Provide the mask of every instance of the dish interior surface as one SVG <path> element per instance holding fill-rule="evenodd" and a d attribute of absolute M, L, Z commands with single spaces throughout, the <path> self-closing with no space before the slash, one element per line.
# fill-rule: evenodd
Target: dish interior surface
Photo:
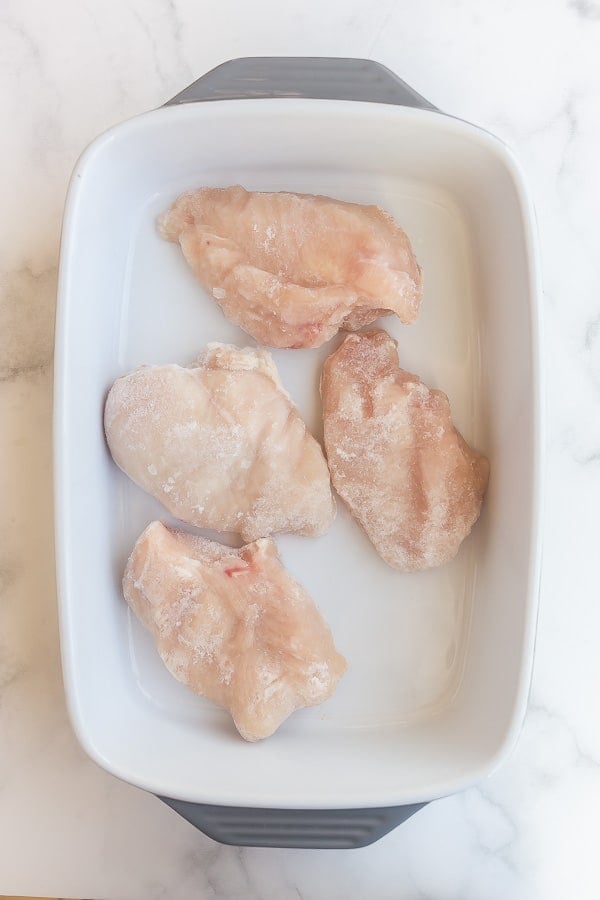
<path fill-rule="evenodd" d="M 528 269 L 519 195 L 499 149 L 467 138 L 475 130 L 427 112 L 318 101 L 236 101 L 157 111 L 119 127 L 93 144 L 77 168 L 66 221 L 62 263 L 57 448 L 63 473 L 59 518 L 63 544 L 63 648 L 72 716 L 83 744 L 106 768 L 143 786 L 182 799 L 274 805 L 344 805 L 417 800 L 488 767 L 508 738 L 523 689 L 528 629 L 534 484 L 529 483 L 535 452 L 533 376 Z M 178 247 L 159 238 L 155 220 L 183 189 L 237 183 L 251 190 L 317 193 L 388 209 L 407 232 L 424 273 L 424 298 L 418 323 L 404 327 L 392 316 L 377 322 L 397 340 L 400 365 L 449 395 L 455 424 L 469 443 L 489 456 L 493 472 L 482 519 L 453 562 L 436 570 L 406 576 L 385 565 L 340 500 L 333 528 L 320 539 L 277 536 L 283 562 L 318 604 L 350 666 L 333 697 L 323 706 L 295 713 L 268 742 L 250 747 L 239 739 L 227 713 L 178 684 L 162 665 L 150 637 L 126 607 L 119 587 L 124 565 L 138 535 L 154 517 L 176 524 L 159 504 L 127 479 L 111 461 L 102 434 L 102 406 L 112 380 L 142 364 L 191 363 L 211 340 L 254 346 L 253 339 L 228 321 L 191 274 Z M 316 350 L 272 350 L 282 381 L 314 435 L 323 438 L 318 383 L 323 361 L 341 337 Z M 520 435 L 520 458 L 505 437 L 510 426 Z M 499 276 L 499 259 L 511 259 L 512 270 Z M 210 537 L 239 545 L 235 537 L 205 532 Z M 514 371 L 505 373 L 507 346 Z M 85 547 L 74 542 L 85 528 Z"/>

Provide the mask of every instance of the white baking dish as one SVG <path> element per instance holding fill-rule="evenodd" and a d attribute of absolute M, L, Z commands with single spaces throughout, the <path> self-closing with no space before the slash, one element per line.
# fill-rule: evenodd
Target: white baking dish
<path fill-rule="evenodd" d="M 379 103 L 290 98 L 221 100 L 164 107 L 122 124 L 95 140 L 79 160 L 70 186 L 63 227 L 56 343 L 55 449 L 57 554 L 64 677 L 73 727 L 89 755 L 115 776 L 173 800 L 238 807 L 318 810 L 414 805 L 461 789 L 483 778 L 505 758 L 517 736 L 525 709 L 532 662 L 540 555 L 539 519 L 541 477 L 539 327 L 539 288 L 532 212 L 519 167 L 505 145 L 484 131 L 434 111 Z M 119 587 L 124 564 L 137 536 L 154 517 L 167 518 L 162 508 L 119 472 L 108 455 L 102 428 L 103 399 L 114 378 L 142 363 L 190 362 L 208 341 L 253 342 L 225 318 L 192 278 L 177 247 L 158 238 L 154 219 L 185 187 L 236 183 L 258 190 L 288 189 L 377 204 L 389 209 L 408 232 L 424 271 L 425 295 L 419 323 L 405 328 L 389 317 L 382 323 L 398 340 L 401 365 L 449 394 L 457 427 L 491 462 L 491 480 L 482 518 L 452 564 L 427 573 L 403 576 L 385 566 L 341 504 L 331 533 L 317 540 L 289 536 L 278 538 L 284 562 L 315 598 L 351 666 L 334 697 L 323 707 L 296 713 L 272 739 L 250 746 L 237 737 L 227 715 L 174 681 L 162 666 L 147 634 L 129 614 Z M 321 364 L 336 342 L 315 351 L 280 351 L 273 353 L 284 382 L 315 434 L 321 433 L 317 385 Z"/>

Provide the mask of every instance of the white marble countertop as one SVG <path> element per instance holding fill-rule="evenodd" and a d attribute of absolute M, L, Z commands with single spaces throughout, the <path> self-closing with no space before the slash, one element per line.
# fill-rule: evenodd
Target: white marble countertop
<path fill-rule="evenodd" d="M 600 260 L 597 223 L 600 206 L 600 3 L 596 0 L 510 0 L 490 5 L 472 0 L 332 0 L 328 2 L 256 0 L 250 7 L 238 0 L 104 0 L 8 1 L 0 10 L 1 197 L 0 282 L 1 537 L 0 562 L 0 893 L 72 897 L 143 898 L 430 898 L 437 900 L 569 900 L 600 897 L 600 717 L 598 710 L 600 675 L 596 510 L 600 507 Z M 53 561 L 51 462 L 52 329 L 61 214 L 68 176 L 81 149 L 107 126 L 160 104 L 218 62 L 240 55 L 367 56 L 385 63 L 439 107 L 497 133 L 513 146 L 526 172 L 537 208 L 543 261 L 548 418 L 544 572 L 532 697 L 522 737 L 509 763 L 479 787 L 432 804 L 374 846 L 356 851 L 292 851 L 226 848 L 211 842 L 153 797 L 113 779 L 88 760 L 76 742 L 67 719 L 61 681 Z"/>

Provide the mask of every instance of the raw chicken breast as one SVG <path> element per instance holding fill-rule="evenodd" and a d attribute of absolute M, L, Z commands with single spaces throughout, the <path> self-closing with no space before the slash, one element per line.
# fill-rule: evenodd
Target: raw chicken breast
<path fill-rule="evenodd" d="M 347 336 L 341 345 L 325 362 L 321 382 L 323 403 L 325 446 L 334 486 L 385 561 L 395 568 L 408 572 L 440 565 L 452 559 L 479 516 L 489 474 L 489 461 L 469 447 L 453 425 L 448 397 L 440 391 L 430 390 L 418 377 L 399 368 L 396 343 L 382 330 Z"/>
<path fill-rule="evenodd" d="M 226 316 L 260 342 L 277 348 L 316 348 L 335 335 L 340 328 L 354 330 L 370 323 L 380 316 L 395 313 L 404 324 L 416 320 L 421 299 L 421 273 L 406 235 L 390 215 L 377 207 L 348 203 L 325 197 L 290 193 L 249 193 L 239 186 L 224 188 L 206 188 L 182 194 L 158 224 L 165 239 L 179 243 L 198 281 L 217 300 Z"/>
<path fill-rule="evenodd" d="M 287 573 L 280 562 L 274 540 L 263 538 L 238 550 L 152 522 L 138 540 L 126 567 L 123 583 L 124 598 L 155 639 L 160 656 L 172 675 L 198 694 L 227 707 L 241 736 L 251 742 L 270 736 L 295 709 L 319 704 L 331 696 L 347 667 L 345 659 L 336 652 L 329 629 L 311 598 Z"/>
<path fill-rule="evenodd" d="M 195 366 L 187 369 L 176 365 L 142 367 L 114 382 L 106 401 L 104 422 L 108 445 L 115 461 L 137 484 L 162 502 L 172 515 L 193 525 L 241 534 L 247 541 L 282 531 L 317 536 L 331 525 L 335 511 L 328 469 L 321 447 L 309 432 L 281 384 L 270 354 L 266 350 L 211 344 Z"/>

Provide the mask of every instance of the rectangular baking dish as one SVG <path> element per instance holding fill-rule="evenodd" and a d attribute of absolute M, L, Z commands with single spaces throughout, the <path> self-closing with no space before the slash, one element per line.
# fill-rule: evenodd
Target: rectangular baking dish
<path fill-rule="evenodd" d="M 94 141 L 77 163 L 69 189 L 62 236 L 56 341 L 55 420 L 56 541 L 64 679 L 72 724 L 85 751 L 109 772 L 162 798 L 222 842 L 291 846 L 359 846 L 373 840 L 430 800 L 462 789 L 482 779 L 505 759 L 517 737 L 524 714 L 532 664 L 540 560 L 541 444 L 539 282 L 532 209 L 520 169 L 506 145 L 479 128 L 440 113 L 382 66 L 361 60 L 235 60 L 210 73 L 166 106 L 117 126 Z M 256 190 L 292 190 L 381 205 L 392 212 L 408 233 L 424 271 L 425 295 L 419 322 L 407 328 L 388 318 L 382 324 L 398 339 L 400 364 L 450 396 L 456 426 L 491 461 L 491 478 L 482 518 L 452 564 L 429 572 L 405 576 L 386 567 L 341 504 L 332 531 L 316 541 L 288 535 L 278 539 L 283 561 L 316 600 L 350 666 L 335 696 L 323 706 L 294 714 L 272 739 L 250 746 L 238 738 L 225 712 L 196 697 L 167 674 L 148 636 L 128 612 L 119 587 L 124 564 L 138 535 L 152 519 L 169 517 L 113 465 L 105 444 L 101 416 L 106 392 L 115 378 L 142 363 L 191 362 L 208 341 L 254 342 L 224 317 L 193 279 L 176 247 L 159 239 L 154 220 L 184 188 L 234 183 Z M 322 434 L 317 388 L 320 366 L 334 344 L 316 350 L 273 352 L 284 383 L 316 436 Z"/>

